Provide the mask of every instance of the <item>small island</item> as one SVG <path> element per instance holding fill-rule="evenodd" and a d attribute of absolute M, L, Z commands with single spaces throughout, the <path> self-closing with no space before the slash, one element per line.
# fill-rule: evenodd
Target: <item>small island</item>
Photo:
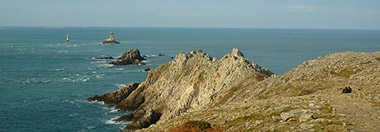
<path fill-rule="evenodd" d="M 110 38 L 103 41 L 103 44 L 120 44 L 120 42 L 114 40 L 113 33 L 112 31 L 110 34 Z"/>

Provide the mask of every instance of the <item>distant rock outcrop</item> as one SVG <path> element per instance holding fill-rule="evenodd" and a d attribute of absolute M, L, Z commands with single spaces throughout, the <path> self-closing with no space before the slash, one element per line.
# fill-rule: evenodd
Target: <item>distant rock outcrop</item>
<path fill-rule="evenodd" d="M 112 57 L 98 57 L 94 59 L 103 59 L 107 60 L 110 59 L 114 59 L 114 57 L 110 56 Z"/>
<path fill-rule="evenodd" d="M 187 112 L 199 110 L 204 108 L 215 102 L 217 98 L 221 98 L 226 92 L 231 91 L 232 86 L 243 79 L 249 77 L 253 77 L 264 78 L 269 77 L 274 74 L 267 69 L 261 67 L 245 58 L 241 52 L 237 49 L 233 49 L 232 53 L 226 55 L 220 60 L 212 58 L 201 50 L 193 51 L 190 53 L 179 53 L 174 60 L 166 64 L 160 66 L 156 69 L 150 71 L 146 80 L 137 86 L 136 84 L 132 84 L 117 91 L 99 96 L 95 96 L 87 100 L 94 100 L 103 101 L 107 104 L 116 104 L 116 108 L 123 110 L 134 110 L 134 112 L 119 119 L 125 121 L 132 121 L 132 123 L 124 129 L 127 130 L 134 130 L 147 127 L 157 122 L 162 122 L 176 117 Z M 260 79 L 255 81 L 261 81 Z"/>
<path fill-rule="evenodd" d="M 146 59 L 142 57 L 141 58 L 140 51 L 137 49 L 133 49 L 128 52 L 126 52 L 121 56 L 123 57 L 118 58 L 118 60 L 117 61 L 113 61 L 108 64 L 119 65 L 127 65 L 131 64 L 138 65 L 145 65 L 145 63 L 141 61 Z"/>

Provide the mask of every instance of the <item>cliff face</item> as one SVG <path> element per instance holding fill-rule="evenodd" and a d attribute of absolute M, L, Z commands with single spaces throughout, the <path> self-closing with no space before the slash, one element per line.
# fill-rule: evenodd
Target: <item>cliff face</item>
<path fill-rule="evenodd" d="M 241 52 L 237 49 L 233 49 L 232 53 L 224 56 L 221 60 L 217 60 L 200 50 L 189 53 L 179 53 L 174 60 L 166 64 L 159 66 L 157 69 L 150 71 L 146 80 L 137 86 L 137 84 L 133 84 L 114 92 L 100 96 L 89 98 L 89 100 L 95 100 L 104 101 L 109 104 L 116 104 L 118 109 L 127 110 L 136 110 L 131 114 L 120 118 L 119 120 L 124 120 L 133 121 L 133 123 L 125 128 L 127 130 L 133 130 L 147 127 L 157 121 L 162 122 L 176 117 L 186 112 L 197 111 L 203 109 L 216 102 L 217 99 L 222 98 L 227 91 L 231 91 L 231 86 L 245 78 L 250 77 L 255 78 L 258 82 L 274 74 L 268 70 L 261 67 L 245 58 Z"/>
<path fill-rule="evenodd" d="M 147 79 L 140 84 L 134 83 L 111 93 L 93 97 L 88 99 L 103 101 L 108 104 L 114 104 L 121 110 L 135 110 L 132 114 L 121 117 L 118 121 L 132 121 L 133 123 L 125 128 L 125 130 L 151 131 L 182 130 L 185 122 L 203 120 L 217 127 L 211 130 L 230 131 L 360 131 L 375 131 L 380 129 L 380 52 L 368 53 L 346 52 L 333 54 L 313 60 L 307 61 L 296 68 L 288 71 L 283 75 L 277 76 L 268 70 L 246 59 L 239 50 L 234 49 L 232 53 L 226 55 L 218 61 L 200 50 L 189 53 L 179 53 L 172 62 L 160 66 L 156 69 L 149 72 Z M 352 93 L 342 94 L 342 89 L 348 86 L 352 88 Z"/>

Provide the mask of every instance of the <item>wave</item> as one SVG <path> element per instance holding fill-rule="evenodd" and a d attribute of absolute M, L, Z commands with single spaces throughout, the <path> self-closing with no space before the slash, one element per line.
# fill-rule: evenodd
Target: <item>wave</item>
<path fill-rule="evenodd" d="M 62 68 L 60 69 L 58 68 L 54 69 L 50 69 L 47 71 L 64 71 L 66 69 Z"/>
<path fill-rule="evenodd" d="M 144 60 L 141 62 L 148 63 L 146 62 L 150 62 L 152 61 Z"/>
<path fill-rule="evenodd" d="M 118 88 L 122 88 L 126 86 L 125 84 L 121 84 L 117 83 L 113 85 L 117 86 Z"/>
<path fill-rule="evenodd" d="M 89 63 L 93 64 L 106 63 L 106 61 L 104 60 L 100 60 L 102 61 L 97 61 L 91 62 Z"/>
<path fill-rule="evenodd" d="M 93 103 L 103 105 L 105 105 L 104 101 L 100 101 L 97 100 L 93 101 L 88 101 L 89 103 Z"/>
<path fill-rule="evenodd" d="M 120 118 L 122 116 L 118 116 L 113 118 L 112 118 L 105 121 L 106 124 L 130 124 L 131 122 L 120 121 L 116 121 L 116 119 Z"/>
<path fill-rule="evenodd" d="M 107 110 L 111 113 L 114 113 L 119 112 L 118 108 L 117 110 L 116 107 L 112 107 Z"/>
<path fill-rule="evenodd" d="M 115 65 L 112 64 L 102 64 L 97 66 L 106 67 L 111 67 Z"/>
<path fill-rule="evenodd" d="M 68 53 L 68 51 L 64 51 L 61 50 L 57 51 L 57 53 Z"/>
<path fill-rule="evenodd" d="M 120 71 L 124 69 L 122 68 L 113 68 L 116 70 L 120 70 Z"/>

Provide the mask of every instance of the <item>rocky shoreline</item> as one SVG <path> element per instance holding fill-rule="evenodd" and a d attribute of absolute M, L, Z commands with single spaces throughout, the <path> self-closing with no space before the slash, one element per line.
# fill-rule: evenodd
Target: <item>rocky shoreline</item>
<path fill-rule="evenodd" d="M 307 61 L 298 67 L 288 71 L 284 75 L 277 76 L 267 69 L 261 67 L 245 58 L 243 54 L 237 49 L 233 49 L 232 53 L 225 55 L 219 61 L 200 50 L 187 53 L 181 52 L 170 62 L 150 71 L 146 81 L 139 83 L 133 83 L 116 91 L 102 95 L 97 95 L 88 99 L 90 101 L 103 101 L 107 104 L 115 105 L 119 110 L 134 110 L 134 112 L 119 118 L 118 121 L 133 121 L 123 130 L 158 131 L 176 130 L 176 128 L 186 126 L 182 124 L 192 120 L 200 120 L 208 122 L 214 126 L 213 130 L 228 131 L 349 131 L 374 131 L 380 129 L 380 66 L 380 52 L 368 53 L 345 52 L 333 54 L 313 60 Z M 357 98 L 356 94 L 370 94 L 371 98 L 367 100 Z M 342 94 L 343 88 L 348 86 L 352 87 L 352 93 Z"/>

